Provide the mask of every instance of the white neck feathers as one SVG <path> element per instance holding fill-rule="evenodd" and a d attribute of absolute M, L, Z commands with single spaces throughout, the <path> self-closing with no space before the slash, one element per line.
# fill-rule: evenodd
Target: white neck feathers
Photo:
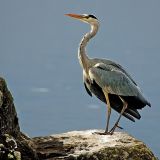
<path fill-rule="evenodd" d="M 78 51 L 78 55 L 79 61 L 82 67 L 85 71 L 86 73 L 88 72 L 89 64 L 89 60 L 90 60 L 86 53 L 86 46 L 90 39 L 94 37 L 96 34 L 98 30 L 99 26 L 98 22 L 96 23 L 91 24 L 91 28 L 90 32 L 86 33 L 83 37 L 80 43 Z"/>

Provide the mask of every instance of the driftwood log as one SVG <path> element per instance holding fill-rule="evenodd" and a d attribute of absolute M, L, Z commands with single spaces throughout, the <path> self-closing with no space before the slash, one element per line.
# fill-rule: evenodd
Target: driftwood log
<path fill-rule="evenodd" d="M 61 159 L 72 160 L 155 160 L 157 159 L 149 148 L 142 142 L 134 138 L 126 133 L 120 132 L 116 132 L 112 136 L 108 135 L 100 135 L 94 134 L 95 130 L 81 131 L 76 131 L 43 137 L 30 138 L 20 131 L 20 128 L 17 115 L 13 101 L 13 97 L 7 87 L 5 80 L 2 78 L 0 78 L 0 160 L 8 160 L 6 159 L 15 160 L 57 160 Z"/>

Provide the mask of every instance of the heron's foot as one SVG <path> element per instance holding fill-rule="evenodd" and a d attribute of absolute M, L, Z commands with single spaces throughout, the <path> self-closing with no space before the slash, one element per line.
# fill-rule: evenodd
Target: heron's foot
<path fill-rule="evenodd" d="M 111 135 L 113 134 L 116 128 L 123 129 L 123 128 L 118 125 L 118 124 L 117 122 L 109 132 Z"/>
<path fill-rule="evenodd" d="M 117 124 L 117 128 L 122 129 L 124 128 L 122 127 L 118 125 Z"/>
<path fill-rule="evenodd" d="M 108 130 L 107 132 L 107 130 L 104 132 L 95 132 L 92 134 L 103 135 L 113 135 L 114 132 L 116 128 L 123 129 L 123 128 L 116 123 L 109 132 Z"/>
<path fill-rule="evenodd" d="M 112 133 L 108 132 L 104 131 L 106 132 L 95 132 L 92 134 L 103 135 L 112 135 L 110 134 Z"/>

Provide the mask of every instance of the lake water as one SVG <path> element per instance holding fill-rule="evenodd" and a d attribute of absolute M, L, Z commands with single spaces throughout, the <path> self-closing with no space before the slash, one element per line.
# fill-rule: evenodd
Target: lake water
<path fill-rule="evenodd" d="M 99 19 L 101 23 L 100 30 L 95 39 L 91 41 L 87 48 L 88 54 L 91 57 L 108 58 L 116 61 L 125 67 L 139 85 L 147 98 L 152 104 L 152 108 L 146 107 L 140 112 L 142 119 L 134 123 L 124 118 L 121 120 L 120 124 L 126 132 L 143 141 L 147 144 L 158 157 L 160 157 L 159 147 L 160 149 L 160 124 L 159 126 L 160 116 L 159 98 L 160 84 L 159 86 L 160 76 L 159 71 L 160 65 L 159 61 L 160 57 L 160 31 L 159 33 L 160 23 L 159 18 L 160 12 L 159 8 L 160 2 L 144 0 L 140 1 L 109 1 L 103 0 L 101 3 L 96 1 L 91 2 L 76 2 L 72 0 L 67 1 L 63 0 L 57 2 L 36 0 L 34 1 L 24 1 L 16 0 L 14 1 L 0 1 L 0 18 L 1 22 L 0 29 L 1 36 L 0 37 L 0 75 L 6 79 L 9 88 L 13 95 L 22 131 L 30 136 L 42 136 L 74 130 L 96 129 L 94 128 L 104 129 L 106 120 L 106 106 L 95 97 L 91 98 L 85 91 L 82 80 L 82 72 L 77 59 L 77 50 L 79 42 L 83 34 L 90 29 L 87 25 L 64 16 L 65 13 L 84 13 L 95 14 Z M 112 115 L 111 126 L 119 115 L 113 111 Z"/>

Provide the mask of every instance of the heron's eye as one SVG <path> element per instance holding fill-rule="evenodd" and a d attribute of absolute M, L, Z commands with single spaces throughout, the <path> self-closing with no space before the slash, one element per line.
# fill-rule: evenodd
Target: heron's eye
<path fill-rule="evenodd" d="M 91 17 L 88 15 L 84 17 L 87 19 L 89 19 Z"/>
<path fill-rule="evenodd" d="M 88 15 L 88 19 L 90 16 L 90 18 L 97 19 L 94 15 Z"/>

